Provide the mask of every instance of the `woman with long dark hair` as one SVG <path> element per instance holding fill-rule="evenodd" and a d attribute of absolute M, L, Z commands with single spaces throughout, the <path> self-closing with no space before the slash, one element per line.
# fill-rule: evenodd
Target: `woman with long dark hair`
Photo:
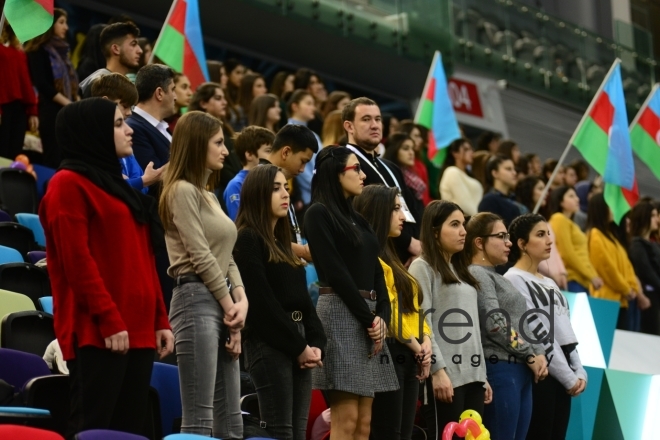
<path fill-rule="evenodd" d="M 183 412 L 182 433 L 192 433 L 226 439 L 239 439 L 244 436 L 240 409 L 240 378 L 238 358 L 241 351 L 241 330 L 245 321 L 248 305 L 241 277 L 231 254 L 237 235 L 235 224 L 222 210 L 216 197 L 206 189 L 212 173 L 221 170 L 228 152 L 224 145 L 224 134 L 220 120 L 203 112 L 191 111 L 182 116 L 178 122 L 171 145 L 171 155 L 160 198 L 159 213 L 165 227 L 165 235 L 170 263 L 168 274 L 176 280 L 169 314 L 175 336 Z"/>
<path fill-rule="evenodd" d="M 545 185 L 541 178 L 535 175 L 531 175 L 524 178 L 517 183 L 516 190 L 516 197 L 519 203 L 525 206 L 530 212 L 534 211 L 535 207 L 543 192 Z M 561 289 L 566 290 L 568 286 L 567 272 L 556 245 L 556 241 L 553 239 L 551 255 L 550 258 L 541 263 L 538 270 L 544 275 L 553 279 Z M 539 212 L 543 216 L 546 209 L 546 200 L 543 200 Z M 555 236 L 551 226 L 548 224 L 551 236 Z"/>
<path fill-rule="evenodd" d="M 239 124 L 233 127 L 235 131 L 239 131 L 243 128 L 248 125 L 248 116 L 254 99 L 268 93 L 265 81 L 262 75 L 255 73 L 249 73 L 242 78 L 239 89 L 237 107 L 240 113 L 239 120 Z"/>
<path fill-rule="evenodd" d="M 311 369 L 322 366 L 322 351 L 326 342 L 324 331 L 308 293 L 304 264 L 292 253 L 290 231 L 287 217 L 289 202 L 288 185 L 283 173 L 274 165 L 261 165 L 248 172 L 241 191 L 241 202 L 236 221 L 238 236 L 233 253 L 238 270 L 250 275 L 243 280 L 250 305 L 250 313 L 247 317 L 243 343 L 247 368 L 258 395 L 261 420 L 266 423 L 266 429 L 272 437 L 284 440 L 305 440 L 312 386 Z"/>
<path fill-rule="evenodd" d="M 537 214 L 526 214 L 515 219 L 508 228 L 512 245 L 508 261 L 516 264 L 503 276 L 514 285 L 526 300 L 528 310 L 539 310 L 545 313 L 531 313 L 526 320 L 531 330 L 526 339 L 543 344 L 548 362 L 549 377 L 535 384 L 532 388 L 532 415 L 527 438 L 537 440 L 565 439 L 571 411 L 571 398 L 580 395 L 586 388 L 587 374 L 583 367 L 576 349 L 578 342 L 571 325 L 568 302 L 554 282 L 538 272 L 539 263 L 550 256 L 552 239 L 544 217 Z M 553 331 L 554 340 L 549 337 L 550 331 Z M 552 323 L 547 317 L 552 317 Z"/>
<path fill-rule="evenodd" d="M 612 232 L 613 217 L 602 193 L 591 197 L 588 206 L 587 238 L 589 257 L 592 265 L 603 282 L 601 288 L 590 287 L 590 294 L 594 297 L 617 301 L 620 305 L 617 329 L 628 330 L 628 301 L 636 298 L 642 293 L 637 282 L 634 269 L 630 261 L 625 247 Z"/>
<path fill-rule="evenodd" d="M 548 211 L 551 215 L 549 223 L 556 235 L 554 240 L 567 272 L 567 289 L 571 292 L 589 292 L 590 286 L 597 290 L 601 288 L 604 283 L 590 261 L 589 256 L 587 237 L 575 222 L 570 219 L 579 209 L 579 200 L 574 189 L 564 186 L 552 190 Z"/>
<path fill-rule="evenodd" d="M 527 210 L 524 206 L 515 201 L 515 196 L 513 193 L 517 183 L 517 175 L 514 164 L 512 160 L 503 156 L 498 155 L 494 155 L 487 160 L 485 168 L 485 180 L 488 191 L 484 196 L 478 206 L 478 212 L 491 212 L 500 216 L 507 226 L 515 218 Z"/>
<path fill-rule="evenodd" d="M 480 182 L 469 174 L 467 168 L 472 165 L 473 148 L 468 140 L 462 138 L 454 141 L 449 145 L 442 170 L 442 176 L 440 180 L 439 189 L 441 199 L 450 201 L 459 204 L 467 216 L 475 215 L 478 211 L 478 206 L 482 199 L 484 190 Z"/>
<path fill-rule="evenodd" d="M 431 331 L 428 325 L 420 316 L 422 293 L 416 280 L 411 277 L 401 262 L 390 238 L 400 236 L 405 216 L 401 209 L 401 203 L 398 189 L 379 185 L 368 185 L 353 201 L 354 209 L 369 222 L 380 242 L 380 262 L 383 268 L 392 311 L 387 342 L 399 383 L 399 390 L 376 394 L 372 407 L 371 438 L 377 440 L 411 440 L 419 388 L 419 381 L 427 378 L 430 370 L 431 354 Z"/>
<path fill-rule="evenodd" d="M 531 334 L 529 324 L 521 319 L 527 310 L 526 300 L 509 281 L 495 271 L 495 267 L 507 263 L 511 245 L 507 231 L 501 218 L 493 213 L 479 213 L 469 219 L 466 228 L 466 258 L 470 262 L 469 271 L 479 283 L 478 301 L 481 335 L 485 358 L 489 360 L 486 364 L 488 380 L 493 390 L 493 403 L 485 407 L 483 420 L 494 439 L 509 440 L 525 440 L 532 411 L 532 383 L 545 379 L 548 373 L 543 345 L 529 343 L 526 336 Z"/>
<path fill-rule="evenodd" d="M 400 167 L 403 173 L 406 186 L 408 186 L 418 202 L 418 210 L 421 211 L 425 205 L 430 202 L 429 188 L 422 178 L 418 176 L 414 169 L 415 158 L 414 143 L 411 137 L 404 133 L 395 133 L 390 135 L 386 142 L 386 149 L 383 158 L 391 161 Z"/>
<path fill-rule="evenodd" d="M 398 383 L 394 367 L 385 361 L 390 355 L 385 339 L 390 318 L 390 305 L 382 267 L 379 261 L 380 247 L 378 239 L 367 221 L 353 210 L 351 200 L 362 192 L 365 176 L 354 153 L 345 147 L 327 147 L 318 152 L 312 186 L 312 203 L 304 218 L 304 228 L 321 285 L 317 311 L 328 339 L 323 368 L 312 371 L 313 388 L 328 391 L 330 401 L 332 430 L 331 439 L 354 439 L 365 440 L 369 437 L 374 393 L 397 390 Z"/>
<path fill-rule="evenodd" d="M 66 107 L 58 114 L 56 126 L 63 159 L 59 170 L 50 181 L 46 194 L 41 202 L 39 216 L 46 235 L 48 266 L 55 308 L 55 333 L 70 373 L 71 388 L 70 401 L 71 414 L 66 438 L 73 438 L 78 432 L 90 429 L 112 429 L 141 434 L 148 407 L 150 377 L 156 349 L 162 358 L 171 352 L 173 339 L 154 262 L 154 250 L 164 246 L 162 226 L 155 211 L 155 200 L 131 188 L 122 176 L 119 158 L 132 154 L 132 130 L 126 123 L 117 105 L 103 98 L 90 98 Z"/>
<path fill-rule="evenodd" d="M 660 246 L 651 240 L 651 234 L 658 231 L 658 211 L 653 204 L 646 202 L 641 202 L 634 206 L 629 215 L 630 221 L 630 231 L 631 241 L 628 254 L 636 274 L 644 288 L 644 292 L 650 301 L 650 307 L 641 312 L 641 332 L 660 336 Z"/>
<path fill-rule="evenodd" d="M 479 318 L 477 289 L 479 284 L 470 272 L 464 254 L 466 232 L 464 227 L 465 217 L 460 207 L 455 203 L 444 201 L 433 201 L 426 207 L 422 220 L 420 240 L 422 247 L 422 256 L 412 262 L 409 272 L 418 282 L 424 294 L 422 306 L 428 325 L 433 330 L 432 351 L 436 361 L 431 367 L 432 376 L 426 383 L 424 413 L 431 438 L 437 438 L 447 423 L 457 420 L 463 411 L 471 409 L 483 414 L 484 403 L 490 403 L 492 392 L 487 384 L 481 337 L 478 327 Z M 446 318 L 472 321 L 475 330 L 468 339 L 463 329 L 440 325 Z M 456 310 L 460 310 L 461 319 L 456 316 Z"/>
<path fill-rule="evenodd" d="M 70 58 L 70 48 L 65 36 L 68 30 L 67 19 L 67 13 L 63 9 L 55 8 L 53 25 L 46 33 L 31 40 L 26 45 L 26 49 L 32 82 L 38 92 L 39 131 L 43 148 L 43 165 L 53 168 L 58 168 L 60 164 L 60 151 L 55 132 L 55 123 L 58 112 L 65 106 L 79 99 L 78 92 L 78 78 Z"/>
<path fill-rule="evenodd" d="M 281 117 L 282 110 L 281 109 L 279 99 L 274 94 L 265 94 L 255 98 L 252 102 L 248 115 L 248 121 L 249 125 L 254 125 L 268 129 L 275 133 L 279 130 L 279 124 Z"/>

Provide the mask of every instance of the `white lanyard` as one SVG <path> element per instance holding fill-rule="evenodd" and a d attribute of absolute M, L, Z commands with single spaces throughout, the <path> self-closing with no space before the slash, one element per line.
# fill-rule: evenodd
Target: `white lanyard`
<path fill-rule="evenodd" d="M 290 204 L 288 211 L 291 224 L 294 228 L 296 236 L 296 243 L 302 245 L 302 242 L 301 231 L 298 225 L 297 220 L 297 219 L 291 205 Z"/>
<path fill-rule="evenodd" d="M 412 223 L 416 223 L 414 217 L 407 206 L 405 199 L 402 195 L 401 188 L 398 182 L 391 169 L 383 162 L 379 158 L 375 158 L 376 161 L 377 159 L 388 172 L 399 191 L 399 197 L 401 204 L 401 208 L 403 211 L 407 222 Z M 385 185 L 389 187 L 388 183 L 383 176 L 374 165 L 371 161 L 366 158 L 357 148 L 349 144 L 345 146 L 352 151 L 370 166 L 379 176 L 381 180 Z"/>

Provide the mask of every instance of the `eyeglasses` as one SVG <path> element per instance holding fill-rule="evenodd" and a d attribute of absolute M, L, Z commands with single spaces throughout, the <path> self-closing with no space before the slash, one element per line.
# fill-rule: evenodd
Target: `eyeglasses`
<path fill-rule="evenodd" d="M 359 175 L 361 172 L 361 168 L 360 164 L 355 164 L 357 165 L 350 166 L 343 168 L 343 172 L 350 170 L 355 170 Z"/>
<path fill-rule="evenodd" d="M 504 241 L 510 241 L 510 235 L 509 233 L 501 232 L 502 233 L 493 234 L 482 236 L 482 238 L 492 237 L 496 237 L 503 240 Z"/>

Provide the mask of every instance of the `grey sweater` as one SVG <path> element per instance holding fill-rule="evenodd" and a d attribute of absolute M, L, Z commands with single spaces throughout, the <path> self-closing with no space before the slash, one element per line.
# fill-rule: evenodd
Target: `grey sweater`
<path fill-rule="evenodd" d="M 496 272 L 495 268 L 473 264 L 468 268 L 479 283 L 478 298 L 479 318 L 482 343 L 485 357 L 490 361 L 494 361 L 495 357 L 501 362 L 508 362 L 511 355 L 518 363 L 527 362 L 529 356 L 546 353 L 543 346 L 526 342 L 524 334 L 533 338 L 526 320 L 521 320 L 522 315 L 527 311 L 526 300 L 511 282 Z M 504 311 L 496 311 L 500 308 Z"/>
<path fill-rule="evenodd" d="M 474 382 L 486 382 L 486 370 L 479 326 L 479 316 L 477 302 L 477 291 L 471 286 L 465 283 L 453 284 L 443 283 L 440 274 L 436 271 L 422 258 L 418 258 L 411 264 L 409 272 L 419 283 L 423 296 L 422 309 L 428 324 L 432 330 L 432 350 L 435 361 L 431 366 L 432 373 L 445 368 L 454 388 Z M 443 314 L 451 309 L 455 309 L 443 318 Z M 461 323 L 461 326 L 450 326 L 451 323 Z M 445 326 L 439 326 L 442 317 Z"/>

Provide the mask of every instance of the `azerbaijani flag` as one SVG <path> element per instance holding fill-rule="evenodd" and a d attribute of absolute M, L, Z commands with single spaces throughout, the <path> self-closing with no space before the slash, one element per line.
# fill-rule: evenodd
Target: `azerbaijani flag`
<path fill-rule="evenodd" d="M 23 43 L 48 31 L 53 24 L 54 16 L 54 0 L 6 0 L 3 13 L 5 14 L 7 20 L 12 27 L 19 41 Z"/>
<path fill-rule="evenodd" d="M 202 83 L 208 81 L 208 76 L 199 15 L 198 0 L 174 0 L 166 21 L 161 31 L 152 54 L 158 57 L 166 64 L 178 72 L 185 74 L 190 81 L 193 90 Z"/>
<path fill-rule="evenodd" d="M 441 167 L 447 153 L 446 147 L 453 141 L 461 137 L 460 131 L 451 100 L 449 96 L 447 81 L 440 52 L 436 50 L 422 94 L 422 101 L 419 103 L 415 117 L 415 122 L 429 129 L 428 149 L 427 153 L 428 157 L 437 167 Z"/>
<path fill-rule="evenodd" d="M 651 170 L 658 179 L 660 179 L 660 94 L 657 93 L 660 85 L 656 83 L 644 104 L 643 104 L 631 125 L 630 132 L 630 136 L 633 150 L 637 155 Z"/>
<path fill-rule="evenodd" d="M 571 139 L 571 143 L 575 146 L 589 164 L 602 176 L 605 183 L 605 199 L 613 214 L 614 220 L 618 224 L 623 216 L 629 211 L 639 198 L 635 174 L 631 143 L 628 128 L 628 122 L 621 77 L 620 60 L 617 58 L 611 68 L 593 99 L 587 111 Z"/>

